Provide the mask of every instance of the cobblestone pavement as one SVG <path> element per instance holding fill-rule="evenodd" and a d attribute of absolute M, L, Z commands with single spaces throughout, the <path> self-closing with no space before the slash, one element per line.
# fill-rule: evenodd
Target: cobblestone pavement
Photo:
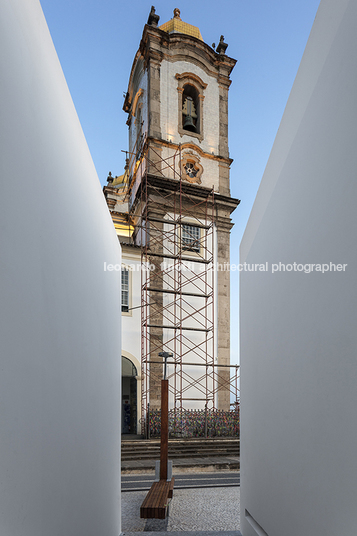
<path fill-rule="evenodd" d="M 159 532 L 192 531 L 240 531 L 240 487 L 235 487 L 220 488 L 174 489 L 173 499 L 170 504 L 168 517 L 164 520 L 150 520 L 140 519 L 140 507 L 147 493 L 146 491 L 130 492 L 121 493 L 122 509 L 122 532 L 126 534 L 130 532 L 146 532 L 155 531 Z"/>

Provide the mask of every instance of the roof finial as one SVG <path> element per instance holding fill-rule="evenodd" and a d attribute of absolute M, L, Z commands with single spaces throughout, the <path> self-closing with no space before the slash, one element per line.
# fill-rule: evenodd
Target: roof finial
<path fill-rule="evenodd" d="M 151 10 L 148 19 L 147 24 L 152 26 L 157 27 L 160 16 L 158 16 L 155 12 L 155 7 L 153 6 L 152 5 Z"/>
<path fill-rule="evenodd" d="M 224 42 L 224 36 L 222 35 L 221 34 L 219 43 L 215 51 L 221 55 L 225 55 L 226 50 L 228 46 L 229 45 Z"/>
<path fill-rule="evenodd" d="M 177 20 L 182 20 L 180 16 L 180 9 L 176 8 L 174 10 L 174 18 L 179 19 Z"/>

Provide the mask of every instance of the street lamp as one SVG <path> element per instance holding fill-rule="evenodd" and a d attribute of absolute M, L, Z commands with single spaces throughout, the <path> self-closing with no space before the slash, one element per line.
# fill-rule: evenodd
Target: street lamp
<path fill-rule="evenodd" d="M 167 361 L 167 360 L 169 357 L 173 357 L 173 353 L 165 352 L 160 352 L 158 355 L 161 357 L 163 357 L 165 361 L 164 364 L 164 380 L 166 380 Z"/>

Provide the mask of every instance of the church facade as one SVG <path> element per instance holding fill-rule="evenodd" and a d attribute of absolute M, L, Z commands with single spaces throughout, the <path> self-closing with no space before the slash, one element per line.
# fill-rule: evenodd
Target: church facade
<path fill-rule="evenodd" d="M 159 26 L 159 17 L 152 7 L 131 71 L 123 109 L 128 113 L 129 144 L 124 175 L 117 177 L 109 176 L 104 192 L 123 251 L 122 292 L 123 433 L 136 433 L 144 430 L 147 411 L 159 408 L 163 361 L 166 356 L 170 386 L 170 407 L 179 410 L 186 408 L 214 408 L 229 410 L 232 398 L 230 358 L 230 274 L 229 270 L 231 214 L 240 202 L 230 196 L 230 158 L 228 146 L 228 96 L 231 72 L 237 62 L 226 54 L 227 45 L 222 35 L 217 48 L 204 43 L 199 29 L 183 21 L 179 10 L 175 8 L 173 19 Z"/>

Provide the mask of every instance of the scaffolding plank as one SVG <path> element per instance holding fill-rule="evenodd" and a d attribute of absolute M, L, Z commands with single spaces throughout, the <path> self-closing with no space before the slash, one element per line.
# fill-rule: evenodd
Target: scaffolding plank
<path fill-rule="evenodd" d="M 233 368 L 237 369 L 241 367 L 238 365 L 228 365 L 213 363 L 205 363 L 185 362 L 173 362 L 167 361 L 167 365 L 180 365 L 184 366 L 188 365 L 193 366 L 203 366 L 212 367 L 229 368 Z M 162 364 L 163 362 L 164 361 L 154 360 L 147 360 L 148 363 L 153 363 Z"/>
<path fill-rule="evenodd" d="M 213 259 L 206 260 L 206 259 L 199 258 L 194 256 L 190 257 L 183 257 L 176 255 L 156 253 L 149 250 L 149 251 L 145 252 L 144 256 L 149 257 L 151 257 L 156 256 L 154 257 L 168 258 L 181 261 L 194 262 L 208 264 L 212 263 Z"/>
<path fill-rule="evenodd" d="M 199 297 L 208 298 L 212 296 L 212 294 L 203 294 L 186 292 L 178 290 L 164 289 L 155 288 L 151 287 L 145 287 L 142 289 L 151 292 L 158 292 L 171 294 L 187 296 L 194 297 Z"/>
<path fill-rule="evenodd" d="M 213 222 L 209 225 L 205 225 L 197 222 L 193 222 L 180 219 L 176 220 L 164 219 L 157 218 L 149 216 L 146 220 L 146 221 L 173 225 L 184 225 L 186 224 L 193 225 L 196 227 L 203 229 L 211 229 L 213 226 Z M 137 226 L 145 229 L 145 226 L 141 225 Z"/>
<path fill-rule="evenodd" d="M 201 328 L 187 327 L 177 326 L 163 325 L 145 324 L 146 327 L 154 328 L 167 329 L 176 329 L 180 330 L 181 329 L 187 331 L 192 331 L 207 332 L 212 331 L 213 328 L 205 329 L 207 328 Z"/>

